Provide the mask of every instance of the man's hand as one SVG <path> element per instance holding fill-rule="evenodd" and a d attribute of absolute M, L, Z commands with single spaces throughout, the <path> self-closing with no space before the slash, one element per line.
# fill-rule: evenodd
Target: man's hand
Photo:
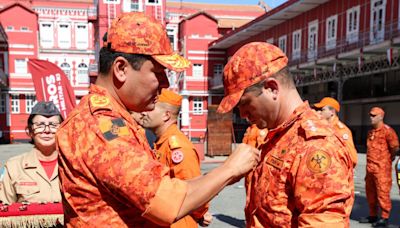
<path fill-rule="evenodd" d="M 199 221 L 199 225 L 203 227 L 209 226 L 211 223 L 213 219 L 213 215 L 212 217 L 211 213 L 207 212 L 203 215 L 203 218 Z"/>
<path fill-rule="evenodd" d="M 232 170 L 234 178 L 238 180 L 244 175 L 253 169 L 257 166 L 260 160 L 260 151 L 257 149 L 251 146 L 244 144 L 240 144 L 233 152 L 225 162 L 224 165 L 225 166 Z"/>

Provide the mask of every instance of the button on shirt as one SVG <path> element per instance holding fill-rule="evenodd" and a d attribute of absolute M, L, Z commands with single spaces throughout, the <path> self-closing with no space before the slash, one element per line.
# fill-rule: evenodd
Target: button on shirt
<path fill-rule="evenodd" d="M 43 202 L 61 202 L 61 197 L 58 172 L 58 167 L 56 166 L 50 178 L 47 175 L 36 155 L 39 151 L 34 148 L 29 152 L 13 157 L 6 162 L 4 176 L 2 181 L 3 185 L 0 189 L 0 200 L 8 204 L 25 201 L 38 203 Z"/>
<path fill-rule="evenodd" d="M 175 220 L 187 191 L 187 184 L 181 180 L 169 178 L 169 168 L 157 161 L 143 135 L 138 132 L 137 124 L 126 110 L 100 86 L 92 85 L 89 94 L 83 98 L 78 106 L 70 114 L 66 121 L 64 121 L 56 135 L 59 154 L 60 178 L 62 184 L 64 209 L 66 217 L 65 222 L 67 227 L 150 227 L 167 226 Z"/>
<path fill-rule="evenodd" d="M 320 120 L 316 113 L 310 109 L 307 101 L 295 110 L 289 120 L 278 127 L 269 131 L 266 142 L 262 147 L 261 162 L 252 173 L 251 178 L 247 192 L 248 198 L 245 211 L 246 215 L 247 227 L 348 227 L 350 213 L 354 200 L 352 180 L 353 176 L 352 162 L 345 144 L 328 124 Z"/>

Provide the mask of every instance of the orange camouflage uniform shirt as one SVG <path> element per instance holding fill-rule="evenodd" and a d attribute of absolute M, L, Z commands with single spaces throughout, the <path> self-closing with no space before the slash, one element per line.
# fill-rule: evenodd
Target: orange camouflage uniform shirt
<path fill-rule="evenodd" d="M 181 180 L 169 178 L 169 168 L 157 161 L 143 135 L 139 133 L 137 125 L 129 113 L 100 86 L 92 85 L 89 94 L 85 96 L 61 126 L 56 135 L 59 158 L 59 173 L 62 186 L 66 227 L 150 227 L 167 226 L 175 220 L 186 194 L 187 184 Z"/>
<path fill-rule="evenodd" d="M 339 136 L 341 137 L 348 147 L 353 164 L 353 167 L 355 167 L 358 161 L 358 157 L 356 148 L 355 147 L 351 130 L 344 124 L 341 122 L 337 116 L 336 115 L 333 119 L 332 123 L 335 128 L 338 132 Z"/>
<path fill-rule="evenodd" d="M 390 149 L 395 148 L 399 146 L 399 141 L 396 133 L 389 125 L 383 124 L 382 126 L 376 129 L 372 129 L 368 132 L 367 143 L 367 172 L 372 173 L 383 173 L 384 175 L 388 174 L 391 179 L 392 162 Z"/>
<path fill-rule="evenodd" d="M 192 179 L 201 175 L 200 164 L 199 158 L 196 150 L 193 145 L 189 140 L 178 128 L 175 123 L 167 128 L 166 132 L 157 140 L 154 147 L 160 162 L 170 167 L 170 176 L 178 178 L 182 180 L 187 180 Z M 208 204 L 207 204 L 188 215 L 171 225 L 171 228 L 183 228 L 198 227 L 197 220 L 201 219 L 208 209 Z"/>
<path fill-rule="evenodd" d="M 311 110 L 307 101 L 295 110 L 290 119 L 275 129 L 270 129 L 265 143 L 262 147 L 261 162 L 252 173 L 252 175 L 247 192 L 249 199 L 246 203 L 245 213 L 248 227 L 348 227 L 350 214 L 354 199 L 354 188 L 352 184 L 353 172 L 351 165 L 351 159 L 344 143 L 328 124 L 320 120 L 317 114 Z"/>

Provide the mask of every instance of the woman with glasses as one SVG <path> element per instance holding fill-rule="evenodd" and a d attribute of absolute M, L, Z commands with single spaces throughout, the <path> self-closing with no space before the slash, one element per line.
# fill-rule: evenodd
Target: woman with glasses
<path fill-rule="evenodd" d="M 0 200 L 6 204 L 11 204 L 17 202 L 42 203 L 61 202 L 61 195 L 59 185 L 56 144 L 55 139 L 55 134 L 63 119 L 59 111 L 53 102 L 38 102 L 33 108 L 28 118 L 26 131 L 31 138 L 31 142 L 34 146 L 31 151 L 11 158 L 6 162 L 4 169 L 3 186 L 0 185 Z"/>

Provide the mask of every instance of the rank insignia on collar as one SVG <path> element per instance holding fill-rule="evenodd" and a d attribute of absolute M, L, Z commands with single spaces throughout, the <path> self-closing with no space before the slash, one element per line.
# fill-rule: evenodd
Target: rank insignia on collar
<path fill-rule="evenodd" d="M 127 126 L 122 118 L 117 118 L 111 120 L 109 119 L 100 121 L 100 129 L 103 134 L 106 140 L 110 141 L 121 136 L 125 136 L 129 135 L 129 131 Z"/>
<path fill-rule="evenodd" d="M 307 159 L 307 167 L 311 172 L 316 173 L 322 173 L 326 171 L 330 168 L 331 164 L 331 156 L 327 153 L 326 152 L 321 150 L 317 150 L 308 154 Z"/>

